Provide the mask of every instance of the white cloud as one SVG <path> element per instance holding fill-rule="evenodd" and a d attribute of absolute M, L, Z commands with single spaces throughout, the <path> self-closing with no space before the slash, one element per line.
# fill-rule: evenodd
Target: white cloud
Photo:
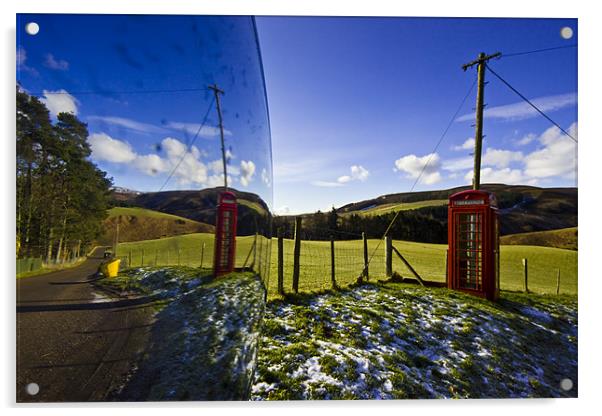
<path fill-rule="evenodd" d="M 529 137 L 529 141 L 539 141 L 539 148 L 529 154 L 523 155 L 523 153 L 497 149 L 487 149 L 483 159 L 483 167 L 481 171 L 481 183 L 498 183 L 535 185 L 541 180 L 550 178 L 575 179 L 576 175 L 577 149 L 576 144 L 556 127 L 551 127 L 540 135 L 530 134 L 524 137 Z M 455 169 L 448 169 L 453 171 L 460 170 L 462 164 L 455 160 L 444 162 L 444 170 L 450 165 Z M 577 124 L 573 122 L 568 131 L 574 138 L 577 134 Z M 471 169 L 464 177 L 466 181 L 472 182 L 473 173 Z M 510 168 L 510 163 L 517 163 L 518 167 Z"/>
<path fill-rule="evenodd" d="M 180 184 L 204 184 L 207 180 L 207 166 L 199 160 L 199 152 L 187 151 L 187 145 L 174 138 L 169 137 L 162 140 L 161 144 L 167 155 L 167 161 L 170 166 L 170 170 L 175 169 L 174 176 Z"/>
<path fill-rule="evenodd" d="M 263 168 L 261 174 L 261 179 L 264 184 L 268 187 L 272 186 L 271 185 L 271 179 L 266 168 Z"/>
<path fill-rule="evenodd" d="M 31 67 L 26 64 L 27 58 L 27 52 L 22 46 L 18 46 L 16 53 L 16 65 L 18 71 L 24 71 L 29 73 L 34 76 L 40 76 L 37 70 Z"/>
<path fill-rule="evenodd" d="M 473 150 L 475 145 L 475 139 L 473 138 L 467 138 L 462 145 L 452 147 L 454 148 L 452 149 L 458 151 L 461 150 Z"/>
<path fill-rule="evenodd" d="M 160 173 L 168 172 L 169 167 L 169 163 L 157 155 L 155 154 L 150 154 L 146 155 L 137 155 L 133 162 L 133 166 L 137 168 L 140 171 L 148 175 L 155 176 Z"/>
<path fill-rule="evenodd" d="M 433 153 L 421 157 L 411 154 L 400 158 L 395 161 L 395 170 L 406 173 L 408 178 L 417 178 L 422 174 L 420 178 L 420 182 L 428 185 L 437 183 L 441 180 L 441 176 L 439 172 L 441 165 L 439 154 Z"/>
<path fill-rule="evenodd" d="M 340 176 L 337 180 L 338 183 L 343 184 L 358 180 L 358 181 L 365 182 L 370 174 L 369 171 L 360 165 L 354 165 L 350 167 L 351 175 L 346 175 Z"/>
<path fill-rule="evenodd" d="M 240 180 L 241 185 L 246 187 L 251 182 L 255 172 L 256 167 L 253 161 L 246 161 L 242 160 L 240 164 L 240 169 L 241 173 Z"/>
<path fill-rule="evenodd" d="M 212 175 L 207 178 L 206 186 L 209 187 L 223 187 L 224 185 L 224 174 L 222 173 L 220 174 Z M 235 180 L 231 175 L 228 175 L 228 186 L 232 186 Z"/>
<path fill-rule="evenodd" d="M 537 181 L 532 178 L 526 177 L 520 169 L 513 169 L 507 168 L 495 170 L 491 167 L 481 168 L 480 183 L 501 183 L 515 185 L 521 184 L 534 185 Z M 464 177 L 466 181 L 472 183 L 473 177 L 473 170 L 471 170 Z"/>
<path fill-rule="evenodd" d="M 340 187 L 344 186 L 343 183 L 339 182 L 336 182 L 326 181 L 317 180 L 315 181 L 310 182 L 312 185 L 320 187 Z"/>
<path fill-rule="evenodd" d="M 286 206 L 283 206 L 275 210 L 275 214 L 278 215 L 287 215 L 291 213 L 290 207 Z"/>
<path fill-rule="evenodd" d="M 223 174 L 223 161 L 221 158 L 210 162 L 207 165 L 208 169 L 214 173 L 215 174 Z M 230 176 L 230 174 L 232 174 L 237 176 L 240 175 L 240 169 L 239 167 L 228 164 L 227 166 L 227 170 Z"/>
<path fill-rule="evenodd" d="M 506 150 L 487 148 L 482 158 L 482 166 L 493 166 L 503 168 L 507 167 L 513 162 L 518 162 L 522 161 L 524 157 L 522 152 L 517 152 Z M 443 169 L 452 172 L 463 171 L 474 167 L 474 158 L 467 156 L 468 157 L 457 158 L 446 160 L 441 163 Z"/>
<path fill-rule="evenodd" d="M 187 185 L 191 184 L 196 186 L 215 187 L 224 185 L 224 176 L 221 159 L 206 163 L 202 159 L 207 154 L 196 146 L 188 148 L 186 144 L 175 138 L 167 137 L 160 141 L 164 156 L 155 153 L 145 154 L 137 154 L 128 142 L 110 137 L 107 133 L 93 133 L 88 140 L 92 149 L 92 159 L 99 161 L 127 164 L 141 173 L 151 176 L 173 172 L 173 180 L 182 185 Z M 250 160 L 242 160 L 239 166 L 228 166 L 228 186 L 237 182 L 246 187 L 252 182 L 256 172 L 256 164 Z"/>
<path fill-rule="evenodd" d="M 487 148 L 485 153 L 482 158 L 482 166 L 492 166 L 501 168 L 505 168 L 509 166 L 512 162 L 518 162 L 523 160 L 523 156 L 522 152 L 518 152 L 491 148 Z"/>
<path fill-rule="evenodd" d="M 537 135 L 532 133 L 529 133 L 516 142 L 517 144 L 522 146 L 530 143 L 537 139 Z"/>
<path fill-rule="evenodd" d="M 452 171 L 452 172 L 464 170 L 472 168 L 474 165 L 474 158 L 466 156 L 468 157 L 457 158 L 446 160 L 442 162 L 442 168 L 445 170 Z"/>
<path fill-rule="evenodd" d="M 193 136 L 196 135 L 200 128 L 199 136 L 206 137 L 214 137 L 220 135 L 220 130 L 218 127 L 208 126 L 206 125 L 201 128 L 201 124 L 199 123 L 169 122 L 164 125 L 168 128 L 182 132 L 186 133 Z M 231 131 L 224 129 L 224 135 L 232 135 Z"/>
<path fill-rule="evenodd" d="M 17 67 L 19 67 L 25 65 L 27 59 L 27 55 L 26 51 L 23 47 L 19 46 L 17 49 L 16 54 L 16 61 Z"/>
<path fill-rule="evenodd" d="M 167 154 L 164 158 L 154 153 L 143 155 L 137 154 L 127 142 L 113 138 L 104 133 L 94 133 L 88 138 L 92 151 L 91 157 L 97 161 L 105 161 L 115 163 L 126 163 L 142 173 L 152 176 L 173 171 L 173 176 L 181 185 L 189 184 L 204 185 L 208 182 L 207 167 L 200 159 L 201 152 L 194 147 L 183 156 L 187 148 L 185 144 L 174 138 L 164 138 L 160 144 Z"/>
<path fill-rule="evenodd" d="M 484 110 L 484 118 L 493 118 L 507 120 L 520 120 L 535 117 L 540 114 L 526 102 L 522 101 L 516 103 L 500 106 L 488 108 Z M 576 105 L 577 103 L 577 93 L 567 93 L 558 95 L 539 97 L 530 101 L 542 111 L 548 113 Z M 474 113 L 459 116 L 455 121 L 466 121 L 474 119 Z"/>
<path fill-rule="evenodd" d="M 79 101 L 65 90 L 61 89 L 62 90 L 53 91 L 43 90 L 44 97 L 40 99 L 46 106 L 52 115 L 56 116 L 61 112 L 70 113 L 77 115 L 78 113 L 78 107 Z"/>
<path fill-rule="evenodd" d="M 157 134 L 164 133 L 165 129 L 154 125 L 140 122 L 131 119 L 119 117 L 109 116 L 89 116 L 86 118 L 90 121 L 100 121 L 98 122 L 114 125 L 139 132 L 146 133 L 153 133 Z"/>
<path fill-rule="evenodd" d="M 69 66 L 69 64 L 66 60 L 56 59 L 52 54 L 48 53 L 46 56 L 46 59 L 44 63 L 45 66 L 51 69 L 64 71 L 68 70 Z"/>
<path fill-rule="evenodd" d="M 576 148 L 577 144 L 564 134 L 556 127 L 551 127 L 542 134 L 538 139 L 543 147 L 529 154 L 525 158 L 525 172 L 529 177 L 540 178 L 545 178 L 557 176 L 565 178 L 574 178 L 576 173 Z M 577 137 L 577 124 L 573 122 L 568 131 L 573 137 Z"/>
<path fill-rule="evenodd" d="M 88 139 L 92 152 L 92 158 L 98 161 L 105 161 L 117 163 L 128 163 L 134 161 L 137 156 L 128 143 L 119 139 L 115 139 L 104 133 L 95 133 L 90 135 Z"/>

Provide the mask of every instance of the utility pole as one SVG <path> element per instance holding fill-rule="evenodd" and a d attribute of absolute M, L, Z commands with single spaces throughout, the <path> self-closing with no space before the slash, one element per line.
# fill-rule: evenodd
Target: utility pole
<path fill-rule="evenodd" d="M 223 164 L 224 178 L 224 186 L 227 190 L 228 186 L 227 181 L 227 165 L 224 138 L 223 121 L 221 109 L 220 94 L 224 94 L 224 91 L 219 88 L 216 84 L 208 87 L 214 92 L 215 97 L 218 115 L 221 140 L 221 147 Z"/>
<path fill-rule="evenodd" d="M 478 190 L 480 186 L 480 176 L 483 130 L 484 89 L 485 83 L 485 64 L 491 59 L 501 56 L 500 51 L 491 55 L 486 55 L 485 53 L 481 52 L 476 60 L 463 65 L 462 68 L 465 71 L 472 66 L 477 65 L 477 70 L 478 84 L 476 106 L 475 142 L 474 161 L 474 166 L 473 189 Z"/>
<path fill-rule="evenodd" d="M 119 241 L 119 233 L 120 217 L 122 216 L 118 216 L 117 219 L 115 232 L 113 248 L 113 256 L 116 257 L 117 245 L 118 247 Z"/>

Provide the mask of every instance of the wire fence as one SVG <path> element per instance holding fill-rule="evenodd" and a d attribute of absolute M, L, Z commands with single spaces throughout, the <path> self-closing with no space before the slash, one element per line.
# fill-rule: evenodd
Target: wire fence
<path fill-rule="evenodd" d="M 328 241 L 305 240 L 299 240 L 297 292 L 317 292 L 337 287 L 342 288 L 356 283 L 362 275 L 364 281 L 371 282 L 387 279 L 392 273 L 411 278 L 415 277 L 407 264 L 426 281 L 441 283 L 446 282 L 447 245 L 399 241 L 392 241 L 389 251 L 386 243 L 376 239 L 363 239 Z M 528 258 L 528 290 L 539 293 L 577 293 L 577 251 L 519 246 L 502 246 L 500 256 L 500 285 L 502 290 L 524 291 L 525 285 L 523 259 Z M 213 266 L 213 235 L 207 234 L 155 240 L 151 242 L 125 243 L 119 245 L 116 254 L 122 261 L 121 267 L 180 266 L 200 267 L 210 270 Z M 253 269 L 261 277 L 270 295 L 281 293 L 294 293 L 295 259 L 295 239 L 282 238 L 282 254 L 277 240 L 258 235 L 236 238 L 235 268 Z M 366 250 L 370 260 L 365 275 Z M 401 254 L 408 264 L 393 252 L 393 247 Z M 283 290 L 279 291 L 279 274 Z M 389 257 L 390 269 L 386 266 Z"/>
<path fill-rule="evenodd" d="M 298 292 L 317 292 L 335 287 L 341 288 L 357 283 L 362 275 L 364 281 L 371 282 L 388 279 L 393 274 L 406 278 L 415 279 L 414 272 L 427 282 L 443 284 L 447 278 L 447 245 L 396 241 L 392 242 L 390 250 L 385 243 L 377 249 L 380 240 L 366 240 L 367 251 L 371 259 L 366 270 L 365 259 L 364 240 L 325 241 L 300 241 L 298 261 Z M 529 291 L 539 293 L 558 293 L 577 294 L 577 252 L 569 250 L 550 250 L 545 248 L 517 246 L 502 246 L 500 257 L 500 285 L 502 290 L 517 291 Z M 272 244 L 269 293 L 273 295 L 279 293 L 278 282 L 280 273 L 282 277 L 282 288 L 284 293 L 294 293 L 295 243 L 293 239 L 282 239 L 282 263 L 279 262 L 278 244 Z M 525 268 L 522 260 L 528 258 L 528 283 L 525 278 Z M 395 249 L 401 254 L 404 260 L 396 254 Z M 387 262 L 389 257 L 390 268 L 388 271 Z"/>

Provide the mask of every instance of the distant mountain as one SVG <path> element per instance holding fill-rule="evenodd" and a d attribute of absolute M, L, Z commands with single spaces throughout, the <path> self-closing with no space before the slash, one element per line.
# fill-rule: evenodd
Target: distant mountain
<path fill-rule="evenodd" d="M 578 188 L 541 188 L 532 186 L 495 184 L 485 184 L 481 188 L 496 194 L 498 201 L 502 234 L 509 234 L 577 227 L 578 199 Z M 448 199 L 450 195 L 471 188 L 468 186 L 443 190 L 390 194 L 371 199 L 345 205 L 336 210 L 341 214 L 360 214 L 364 211 L 375 211 L 381 206 L 386 206 L 387 211 L 392 211 L 391 207 L 407 204 L 417 206 L 415 210 L 419 211 L 423 210 L 440 221 L 447 222 L 447 207 L 443 204 L 438 210 L 435 206 L 442 200 Z M 428 201 L 438 201 L 431 207 L 421 207 L 421 200 L 426 206 Z"/>

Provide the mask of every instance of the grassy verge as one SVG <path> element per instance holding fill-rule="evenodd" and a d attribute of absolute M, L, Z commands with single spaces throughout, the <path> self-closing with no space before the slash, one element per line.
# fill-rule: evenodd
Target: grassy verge
<path fill-rule="evenodd" d="M 17 279 L 23 278 L 40 276 L 44 275 L 58 271 L 76 267 L 82 264 L 86 260 L 85 256 L 71 263 L 59 265 L 51 265 L 45 266 L 40 269 L 34 271 L 21 273 L 16 275 Z"/>
<path fill-rule="evenodd" d="M 358 286 L 341 292 L 328 292 L 321 295 L 303 295 L 268 302 L 252 398 L 256 400 L 452 398 L 559 397 L 577 397 L 577 302 L 575 296 L 559 296 L 505 294 L 498 304 L 443 289 L 425 288 L 401 284 Z M 563 378 L 570 378 L 576 386 L 570 391 L 561 390 L 560 383 Z"/>

